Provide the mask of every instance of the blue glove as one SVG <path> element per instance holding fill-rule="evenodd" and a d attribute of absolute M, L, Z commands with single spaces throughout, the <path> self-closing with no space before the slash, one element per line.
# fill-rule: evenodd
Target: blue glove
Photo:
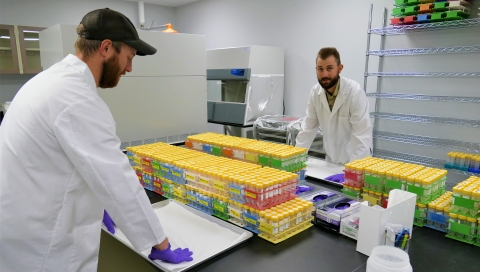
<path fill-rule="evenodd" d="M 181 263 L 182 262 L 188 262 L 193 260 L 192 256 L 193 252 L 189 251 L 188 247 L 184 249 L 178 248 L 172 251 L 171 249 L 171 245 L 169 244 L 168 248 L 164 250 L 160 250 L 153 248 L 152 248 L 151 252 L 148 257 L 152 260 L 159 260 L 170 263 L 175 264 Z"/>
<path fill-rule="evenodd" d="M 110 233 L 114 234 L 115 232 L 115 227 L 114 229 L 115 224 L 109 215 L 106 210 L 104 210 L 104 214 L 103 219 L 102 221 Z"/>
<path fill-rule="evenodd" d="M 343 183 L 344 181 L 344 173 L 340 174 L 336 174 L 325 178 L 325 180 L 326 180 L 338 183 Z"/>

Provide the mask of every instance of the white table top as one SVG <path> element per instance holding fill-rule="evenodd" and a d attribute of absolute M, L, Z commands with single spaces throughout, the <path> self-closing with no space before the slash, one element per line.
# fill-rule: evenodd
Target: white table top
<path fill-rule="evenodd" d="M 343 165 L 336 164 L 328 162 L 324 160 L 312 157 L 309 157 L 307 163 L 307 168 L 306 175 L 313 178 L 320 179 L 324 180 L 327 177 L 332 175 L 337 174 L 343 173 L 344 167 Z"/>

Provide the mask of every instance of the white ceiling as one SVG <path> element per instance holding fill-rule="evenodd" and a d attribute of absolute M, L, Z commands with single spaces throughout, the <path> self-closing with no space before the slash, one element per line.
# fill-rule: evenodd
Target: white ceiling
<path fill-rule="evenodd" d="M 176 7 L 199 1 L 201 0 L 143 0 L 144 2 L 145 3 L 154 4 L 163 6 Z M 134 0 L 119 0 L 122 1 L 138 2 L 140 1 Z"/>

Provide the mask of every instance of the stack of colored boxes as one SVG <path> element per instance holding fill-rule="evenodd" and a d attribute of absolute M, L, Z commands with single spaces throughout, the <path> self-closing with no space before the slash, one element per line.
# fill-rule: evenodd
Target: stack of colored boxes
<path fill-rule="evenodd" d="M 361 194 L 361 190 L 364 186 L 364 178 L 365 168 L 383 161 L 382 159 L 370 157 L 368 157 L 358 160 L 345 164 L 344 172 L 345 172 L 343 187 L 342 192 L 347 195 L 357 198 L 360 198 Z"/>
<path fill-rule="evenodd" d="M 453 199 L 450 214 L 449 224 L 447 229 L 448 231 L 447 237 L 471 244 L 478 242 L 478 237 L 477 228 L 478 218 L 480 215 L 480 178 L 473 176 L 453 187 Z"/>
<path fill-rule="evenodd" d="M 447 163 L 445 164 L 445 168 L 450 169 L 455 169 L 467 172 L 478 173 L 480 173 L 480 155 L 478 154 L 470 154 L 459 152 L 451 152 L 447 153 Z"/>
<path fill-rule="evenodd" d="M 472 4 L 471 0 L 448 1 L 444 0 L 395 0 L 395 8 L 393 8 L 392 13 L 391 25 L 401 25 L 436 22 L 451 20 L 460 20 L 468 18 Z"/>
<path fill-rule="evenodd" d="M 185 146 L 200 151 L 215 155 L 262 165 L 290 172 L 294 172 L 298 174 L 301 181 L 304 177 L 307 158 L 307 149 L 282 144 L 266 142 L 214 133 L 204 133 L 190 136 L 185 140 Z"/>
<path fill-rule="evenodd" d="M 276 244 L 310 227 L 313 219 L 312 213 L 314 209 L 312 202 L 297 198 L 284 203 L 263 211 L 260 211 L 258 214 L 254 212 L 254 216 L 258 216 L 260 222 L 258 228 L 260 232 L 259 236 Z"/>
<path fill-rule="evenodd" d="M 414 193 L 418 195 L 417 202 L 426 205 L 431 201 L 444 193 L 446 181 L 447 170 L 430 168 L 419 165 L 367 157 L 363 159 L 350 162 L 345 165 L 345 179 L 343 193 L 351 196 L 357 198 L 363 197 L 363 199 L 369 201 L 371 205 L 379 205 L 386 208 L 388 203 L 388 194 L 393 189 L 399 189 Z"/>
<path fill-rule="evenodd" d="M 420 224 L 416 224 L 419 226 L 424 226 L 444 232 L 447 232 L 448 223 L 449 215 L 451 209 L 452 197 L 452 192 L 447 191 L 442 195 L 429 203 L 426 208 L 427 211 L 424 218 L 418 216 L 417 210 L 415 213 L 416 222 L 420 218 Z M 417 203 L 418 207 L 425 207 L 425 204 Z"/>
<path fill-rule="evenodd" d="M 256 233 L 260 233 L 260 215 L 267 209 L 285 208 L 282 203 L 296 203 L 300 201 L 295 199 L 297 180 L 297 174 L 255 164 L 207 154 L 197 151 L 169 145 L 164 143 L 157 143 L 127 148 L 127 155 L 136 172 L 140 182 L 145 188 L 162 194 L 166 197 L 188 205 L 209 214 L 234 223 Z M 263 238 L 275 243 L 279 242 L 311 226 L 310 221 L 292 225 L 292 230 L 284 225 L 297 218 L 289 215 L 286 217 L 282 217 L 278 224 L 284 223 L 279 233 L 264 233 Z M 269 221 L 262 226 L 268 227 Z"/>
<path fill-rule="evenodd" d="M 363 193 L 363 199 L 369 201 L 371 205 L 375 205 L 380 204 L 384 193 L 385 193 L 386 171 L 388 171 L 402 166 L 404 163 L 388 160 L 383 161 L 365 168 L 365 175 Z"/>

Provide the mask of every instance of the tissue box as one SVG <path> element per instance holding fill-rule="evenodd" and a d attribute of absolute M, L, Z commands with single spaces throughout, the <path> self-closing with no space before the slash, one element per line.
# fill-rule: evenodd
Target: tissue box
<path fill-rule="evenodd" d="M 316 207 L 316 212 L 314 222 L 317 225 L 326 229 L 339 233 L 340 229 L 341 220 L 355 213 L 359 212 L 360 206 L 360 202 L 348 198 L 340 197 L 328 202 L 322 203 Z"/>
<path fill-rule="evenodd" d="M 340 229 L 340 234 L 341 234 L 350 238 L 357 240 L 358 236 L 358 232 L 360 215 L 359 210 L 357 210 L 357 212 L 351 215 L 346 217 L 341 220 Z"/>

